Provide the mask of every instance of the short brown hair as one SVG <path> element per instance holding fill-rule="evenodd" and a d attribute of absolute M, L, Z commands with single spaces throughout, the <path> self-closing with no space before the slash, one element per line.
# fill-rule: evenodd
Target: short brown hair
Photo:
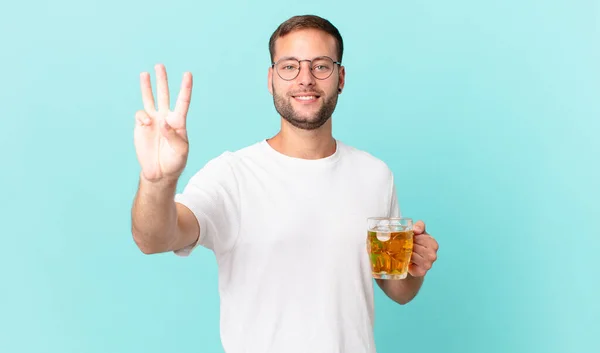
<path fill-rule="evenodd" d="M 316 29 L 321 30 L 331 35 L 335 38 L 337 45 L 337 58 L 333 58 L 341 63 L 343 54 L 343 40 L 337 28 L 332 23 L 325 19 L 314 15 L 303 15 L 301 16 L 295 16 L 290 18 L 281 24 L 279 26 L 274 32 L 270 38 L 269 43 L 269 49 L 271 61 L 273 61 L 275 54 L 274 52 L 275 42 L 278 38 L 282 37 L 296 30 L 305 29 Z"/>

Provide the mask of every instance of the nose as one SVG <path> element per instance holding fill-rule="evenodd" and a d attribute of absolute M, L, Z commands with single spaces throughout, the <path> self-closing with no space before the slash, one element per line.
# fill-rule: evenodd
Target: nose
<path fill-rule="evenodd" d="M 315 79 L 311 72 L 310 73 L 311 67 L 311 63 L 307 61 L 305 62 L 301 62 L 300 65 L 300 71 L 297 78 L 297 81 L 300 85 L 305 86 L 311 86 L 315 84 Z"/>

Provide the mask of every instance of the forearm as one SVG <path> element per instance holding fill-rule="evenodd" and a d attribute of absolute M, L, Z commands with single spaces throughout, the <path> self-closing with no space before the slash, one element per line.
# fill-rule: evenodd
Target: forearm
<path fill-rule="evenodd" d="M 387 296 L 399 304 L 406 304 L 412 300 L 417 294 L 421 287 L 425 277 L 414 277 L 408 274 L 406 278 L 402 280 L 384 280 L 378 279 L 376 280 L 378 284 Z"/>
<path fill-rule="evenodd" d="M 174 199 L 177 181 L 162 181 L 154 183 L 148 181 L 140 177 L 139 187 L 135 197 L 132 209 L 132 232 L 134 240 L 142 252 L 147 253 L 154 253 L 167 251 L 175 240 L 177 225 L 177 211 Z"/>

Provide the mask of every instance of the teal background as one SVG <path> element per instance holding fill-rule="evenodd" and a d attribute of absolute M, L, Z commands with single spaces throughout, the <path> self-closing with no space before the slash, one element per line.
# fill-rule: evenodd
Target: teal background
<path fill-rule="evenodd" d="M 393 303 L 376 290 L 376 340 L 379 353 L 414 352 L 474 353 L 527 352 L 600 352 L 599 210 L 600 10 L 599 1 L 560 1 L 344 2 L 305 1 L 301 2 L 93 1 L 56 1 L 3 3 L 1 14 L 1 171 L 0 352 L 221 352 L 216 267 L 213 255 L 202 248 L 185 260 L 170 254 L 146 256 L 137 249 L 130 235 L 130 211 L 139 171 L 133 144 L 134 112 L 142 107 L 138 75 L 159 62 L 166 63 L 173 96 L 177 93 L 183 71 L 193 71 L 195 84 L 188 125 L 192 151 L 180 188 L 197 169 L 224 150 L 235 150 L 276 133 L 280 123 L 267 88 L 268 38 L 278 24 L 294 14 L 314 13 L 330 19 L 344 35 L 347 84 L 334 116 L 335 137 L 384 159 L 398 176 L 398 196 L 405 215 L 425 220 L 429 231 L 440 243 L 439 258 L 416 299 L 404 307 Z"/>

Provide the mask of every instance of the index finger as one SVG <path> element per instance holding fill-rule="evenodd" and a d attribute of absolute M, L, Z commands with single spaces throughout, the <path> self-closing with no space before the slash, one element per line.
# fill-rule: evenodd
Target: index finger
<path fill-rule="evenodd" d="M 155 112 L 155 104 L 151 85 L 150 76 L 148 72 L 144 72 L 140 74 L 140 81 L 141 91 L 144 109 L 150 116 Z"/>
<path fill-rule="evenodd" d="M 181 86 L 176 103 L 174 111 L 177 116 L 185 119 L 188 113 L 189 107 L 191 100 L 191 95 L 193 83 L 192 75 L 190 72 L 186 72 L 183 77 Z"/>

